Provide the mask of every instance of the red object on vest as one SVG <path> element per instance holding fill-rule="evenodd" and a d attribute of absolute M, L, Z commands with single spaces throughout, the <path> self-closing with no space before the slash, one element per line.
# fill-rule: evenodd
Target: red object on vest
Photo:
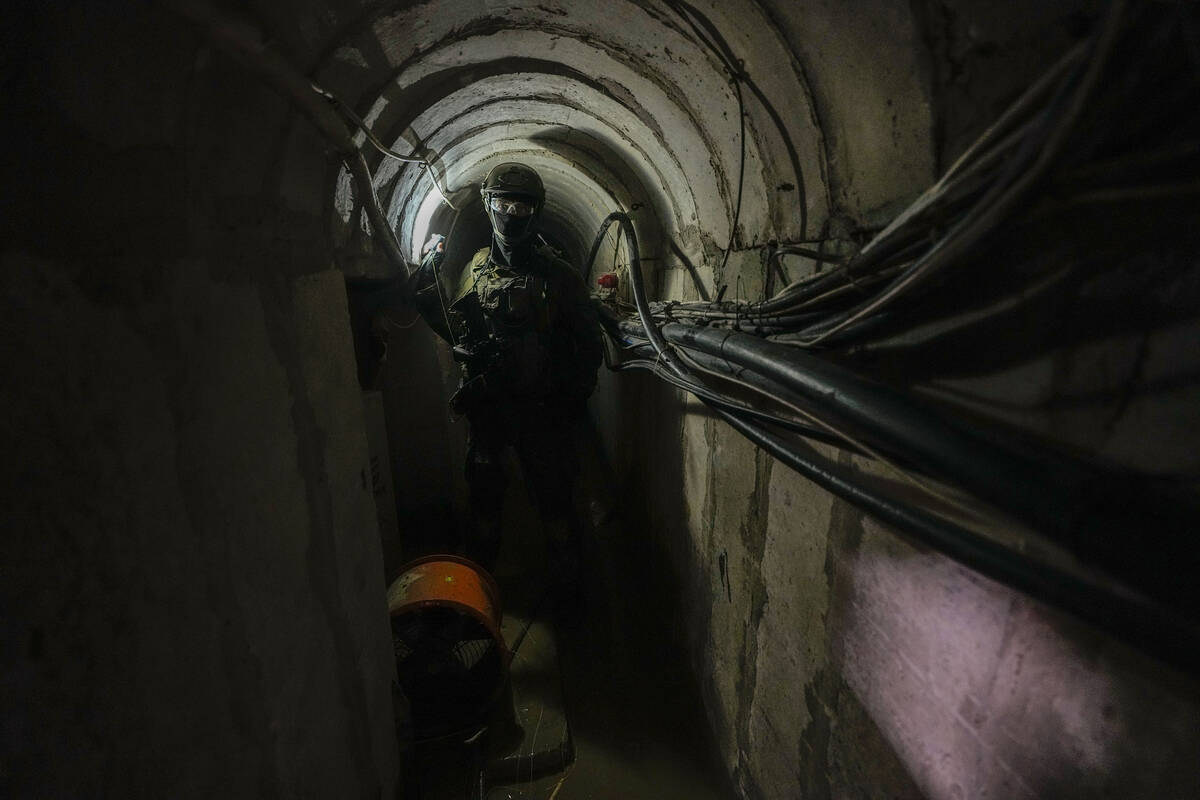
<path fill-rule="evenodd" d="M 602 288 L 607 289 L 613 289 L 617 288 L 619 281 L 618 274 L 610 272 L 599 276 L 597 280 L 597 285 Z"/>

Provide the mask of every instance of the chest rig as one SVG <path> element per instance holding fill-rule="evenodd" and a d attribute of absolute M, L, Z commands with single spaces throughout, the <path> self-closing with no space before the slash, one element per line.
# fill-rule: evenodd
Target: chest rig
<path fill-rule="evenodd" d="M 451 306 L 451 318 L 461 345 L 458 349 L 468 379 L 483 375 L 487 375 L 487 382 L 496 392 L 511 395 L 537 394 L 546 383 L 548 368 L 546 338 L 551 326 L 551 299 L 547 281 L 538 263 L 530 270 L 517 270 L 492 262 L 483 250 L 472 262 L 463 290 Z"/>
<path fill-rule="evenodd" d="M 478 297 L 481 311 L 490 335 L 501 338 L 528 333 L 542 334 L 549 328 L 549 300 L 545 278 L 540 273 L 520 272 L 488 262 L 476 275 L 475 292 Z"/>

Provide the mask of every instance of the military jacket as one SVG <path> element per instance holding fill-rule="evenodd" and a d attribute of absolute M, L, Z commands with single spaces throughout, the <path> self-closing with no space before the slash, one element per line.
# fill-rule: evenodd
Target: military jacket
<path fill-rule="evenodd" d="M 455 347 L 456 356 L 463 365 L 464 385 L 473 382 L 481 387 L 485 402 L 517 401 L 523 403 L 558 400 L 581 401 L 592 393 L 602 352 L 598 320 L 582 277 L 551 247 L 534 248 L 515 268 L 492 261 L 490 247 L 479 250 L 464 271 L 458 289 L 452 293 L 432 282 L 433 270 L 440 268 L 440 255 L 429 254 L 420 268 L 426 279 L 417 281 L 417 304 L 430 326 Z M 439 289 L 450 295 L 438 298 Z"/>

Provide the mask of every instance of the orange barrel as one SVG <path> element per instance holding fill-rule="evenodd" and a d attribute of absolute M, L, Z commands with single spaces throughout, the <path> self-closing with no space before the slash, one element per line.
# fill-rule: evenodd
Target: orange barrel
<path fill-rule="evenodd" d="M 501 613 L 498 588 L 489 573 L 469 560 L 455 555 L 432 555 L 409 563 L 389 588 L 388 598 L 398 678 L 411 706 L 414 734 L 418 740 L 450 735 L 483 723 L 504 685 L 510 656 L 500 631 Z"/>

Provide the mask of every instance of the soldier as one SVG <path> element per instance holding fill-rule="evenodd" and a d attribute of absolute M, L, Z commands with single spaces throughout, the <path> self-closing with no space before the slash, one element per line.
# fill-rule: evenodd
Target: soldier
<path fill-rule="evenodd" d="M 501 163 L 488 173 L 480 191 L 492 229 L 491 245 L 478 251 L 464 272 L 458 290 L 448 297 L 438 275 L 444 243 L 434 237 L 415 277 L 415 301 L 424 318 L 440 336 L 450 342 L 463 371 L 462 381 L 451 401 L 451 409 L 468 417 L 469 437 L 466 467 L 474 527 L 466 548 L 469 556 L 491 569 L 500 548 L 500 513 L 506 485 L 502 458 L 507 447 L 514 447 L 526 482 L 545 529 L 552 575 L 565 584 L 573 583 L 577 569 L 578 516 L 571 496 L 579 467 L 571 428 L 585 412 L 585 403 L 594 388 L 602 351 L 598 320 L 580 273 L 534 233 L 545 199 L 544 185 L 536 171 L 522 164 Z"/>

